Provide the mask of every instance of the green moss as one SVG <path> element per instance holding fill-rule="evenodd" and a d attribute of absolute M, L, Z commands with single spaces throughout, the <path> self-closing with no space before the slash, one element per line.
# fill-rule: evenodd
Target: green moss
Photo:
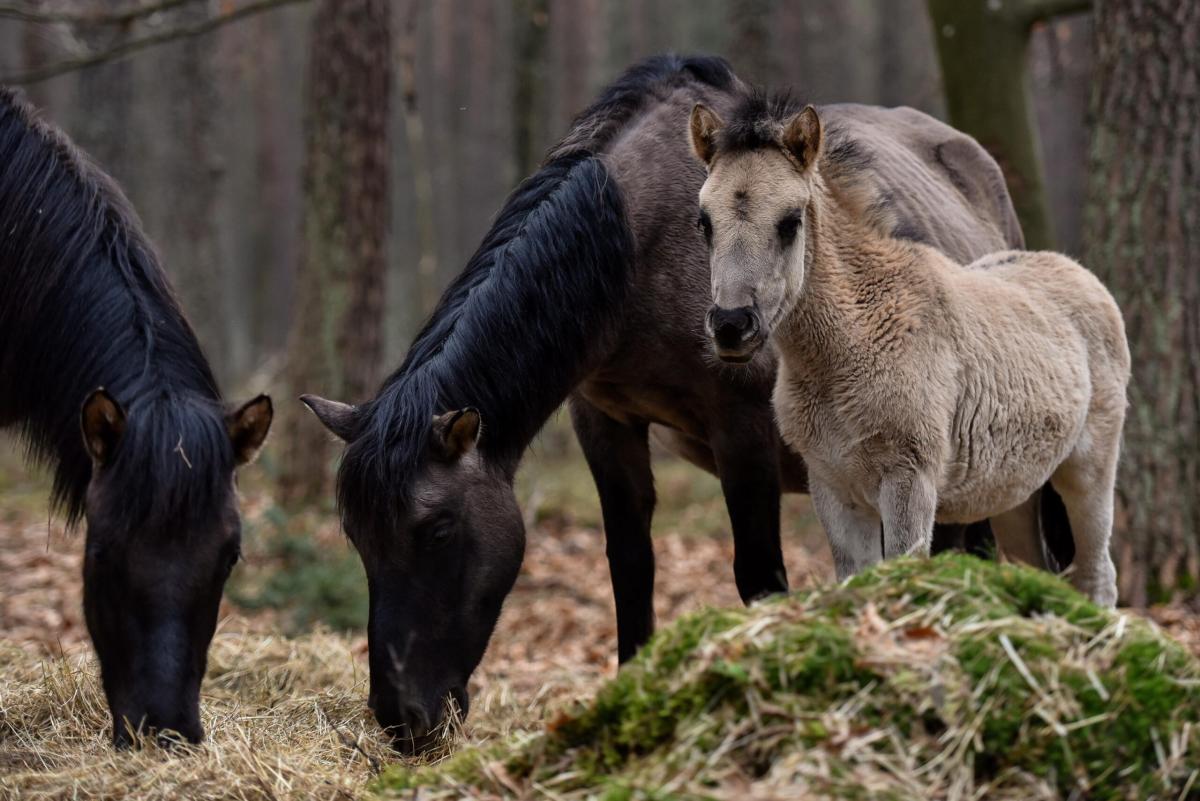
<path fill-rule="evenodd" d="M 387 770 L 372 789 L 383 796 L 420 787 L 423 799 L 459 798 L 463 786 L 504 798 L 527 795 L 579 799 L 701 798 L 739 788 L 805 787 L 815 796 L 845 799 L 909 798 L 904 788 L 927 784 L 932 795 L 963 771 L 992 799 L 1026 799 L 1031 781 L 1096 800 L 1180 796 L 1192 771 L 1200 770 L 1200 665 L 1183 650 L 1141 623 L 1093 606 L 1057 578 L 1025 569 L 981 562 L 968 557 L 943 557 L 929 561 L 901 560 L 880 566 L 841 586 L 786 597 L 745 609 L 701 611 L 666 627 L 591 700 L 582 701 L 540 734 L 461 753 L 434 768 Z M 1157 755 L 1187 732 L 1189 752 L 1175 764 L 1165 764 Z M 505 782 L 498 781 L 488 765 L 504 765 Z M 895 772 L 909 770 L 902 783 Z"/>

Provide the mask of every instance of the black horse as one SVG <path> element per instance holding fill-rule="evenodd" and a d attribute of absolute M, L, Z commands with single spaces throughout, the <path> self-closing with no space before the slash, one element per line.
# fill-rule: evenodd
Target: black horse
<path fill-rule="evenodd" d="M 73 525 L 85 515 L 87 527 L 84 581 L 84 616 L 99 659 L 117 746 L 132 742 L 134 733 L 172 730 L 193 743 L 200 740 L 199 691 L 223 586 L 239 555 L 240 529 L 233 470 L 255 456 L 273 419 L 270 399 L 263 395 L 233 410 L 224 406 L 211 371 L 132 209 L 114 183 L 56 130 L 42 122 L 12 93 L 0 88 L 0 427 L 15 427 L 33 460 L 54 467 L 53 503 Z"/>
<path fill-rule="evenodd" d="M 726 365 L 715 357 L 704 326 L 711 299 L 707 251 L 696 225 L 702 171 L 690 154 L 687 121 L 696 102 L 724 112 L 749 92 L 721 59 L 663 56 L 631 68 L 584 111 L 538 172 L 517 187 L 463 273 L 453 282 L 401 365 L 373 399 L 357 407 L 306 395 L 304 400 L 328 428 L 348 443 L 339 473 L 338 499 L 345 529 L 362 557 L 369 583 L 370 707 L 403 751 L 426 747 L 450 697 L 466 712 L 468 678 L 480 660 L 522 559 L 525 534 L 511 485 L 523 452 L 545 421 L 569 396 L 573 423 L 600 493 L 618 621 L 620 659 L 628 659 L 651 633 L 654 563 L 649 530 L 655 501 L 648 442 L 652 430 L 672 449 L 721 478 L 735 539 L 735 580 L 744 601 L 788 588 L 779 541 L 780 491 L 807 491 L 803 462 L 781 445 L 770 403 L 775 370 L 774 355 L 764 348 L 745 366 Z M 921 239 L 962 260 L 1023 243 L 999 168 L 975 141 L 914 110 L 835 106 L 822 109 L 832 141 L 822 172 L 843 198 L 894 222 L 896 236 Z"/>

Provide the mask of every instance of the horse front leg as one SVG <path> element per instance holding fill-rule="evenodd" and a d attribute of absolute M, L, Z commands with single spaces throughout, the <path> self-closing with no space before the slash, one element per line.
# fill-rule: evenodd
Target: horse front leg
<path fill-rule="evenodd" d="M 878 507 L 883 525 L 883 555 L 885 559 L 906 555 L 928 556 L 931 547 L 937 502 L 937 490 L 932 478 L 921 471 L 906 471 L 885 474 L 880 484 Z"/>
<path fill-rule="evenodd" d="M 822 524 L 829 542 L 838 580 L 845 580 L 879 561 L 882 555 L 880 524 L 880 517 L 871 509 L 855 505 L 842 498 L 824 481 L 810 470 L 809 481 L 814 510 Z"/>
<path fill-rule="evenodd" d="M 769 410 L 747 405 L 723 416 L 710 439 L 732 529 L 735 549 L 734 574 L 740 597 L 746 604 L 770 594 L 787 592 L 788 586 L 780 539 L 780 513 L 781 487 L 778 437 Z"/>
<path fill-rule="evenodd" d="M 579 396 L 573 396 L 569 405 L 573 426 L 598 490 L 606 539 L 606 550 L 614 596 L 617 621 L 619 662 L 626 662 L 653 634 L 655 624 L 653 601 L 655 562 L 651 539 L 651 528 L 655 499 L 646 424 L 626 425 L 611 418 Z"/>

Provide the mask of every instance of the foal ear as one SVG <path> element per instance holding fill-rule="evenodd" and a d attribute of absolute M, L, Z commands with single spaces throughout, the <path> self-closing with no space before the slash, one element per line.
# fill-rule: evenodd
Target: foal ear
<path fill-rule="evenodd" d="M 353 439 L 356 433 L 358 414 L 357 407 L 347 404 L 322 398 L 311 394 L 301 395 L 300 400 L 311 410 L 325 427 L 340 439 L 347 442 Z"/>
<path fill-rule="evenodd" d="M 262 394 L 226 415 L 226 425 L 234 450 L 237 466 L 246 465 L 256 457 L 268 434 L 273 418 L 273 405 L 269 396 Z"/>
<path fill-rule="evenodd" d="M 95 464 L 101 466 L 110 463 L 126 428 L 126 415 L 118 402 L 102 387 L 92 392 L 85 401 L 81 410 L 81 427 L 85 447 Z"/>
<path fill-rule="evenodd" d="M 715 154 L 716 137 L 723 125 L 721 118 L 713 111 L 703 104 L 696 104 L 693 108 L 690 118 L 690 131 L 692 150 L 696 157 L 706 165 L 710 165 Z"/>
<path fill-rule="evenodd" d="M 823 141 L 823 125 L 813 105 L 807 105 L 804 109 L 795 115 L 785 123 L 782 139 L 782 145 L 799 163 L 806 170 L 815 164 L 820 155 Z"/>
<path fill-rule="evenodd" d="M 460 410 L 446 413 L 434 418 L 433 428 L 437 442 L 445 457 L 452 459 L 460 458 L 476 446 L 481 432 L 481 416 L 477 409 L 469 407 Z"/>

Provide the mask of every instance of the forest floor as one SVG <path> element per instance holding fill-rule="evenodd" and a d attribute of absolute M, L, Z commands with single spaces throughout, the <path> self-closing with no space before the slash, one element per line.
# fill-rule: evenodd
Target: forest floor
<path fill-rule="evenodd" d="M 383 764 L 393 758 L 366 712 L 365 586 L 358 561 L 329 509 L 291 515 L 276 507 L 266 489 L 272 467 L 269 459 L 243 477 L 244 561 L 237 569 L 226 594 L 202 700 L 210 744 L 184 764 L 151 748 L 135 757 L 114 756 L 107 741 L 105 713 L 80 607 L 82 533 L 68 533 L 46 513 L 46 478 L 21 468 L 9 443 L 0 441 L 0 799 L 124 797 L 262 798 L 353 797 Z M 539 725 L 563 703 L 589 693 L 616 672 L 616 633 L 597 502 L 585 466 L 559 426 L 551 428 L 518 477 L 518 494 L 529 525 L 526 559 L 483 663 L 472 678 L 472 712 L 463 736 L 473 744 Z M 663 458 L 656 465 L 659 512 L 655 522 L 656 610 L 660 624 L 707 605 L 738 605 L 732 574 L 732 550 L 718 482 L 677 461 Z M 791 586 L 801 588 L 832 580 L 828 552 L 806 497 L 785 498 L 785 553 Z M 1164 607 L 1148 614 L 1200 655 L 1200 619 L 1180 608 Z"/>

